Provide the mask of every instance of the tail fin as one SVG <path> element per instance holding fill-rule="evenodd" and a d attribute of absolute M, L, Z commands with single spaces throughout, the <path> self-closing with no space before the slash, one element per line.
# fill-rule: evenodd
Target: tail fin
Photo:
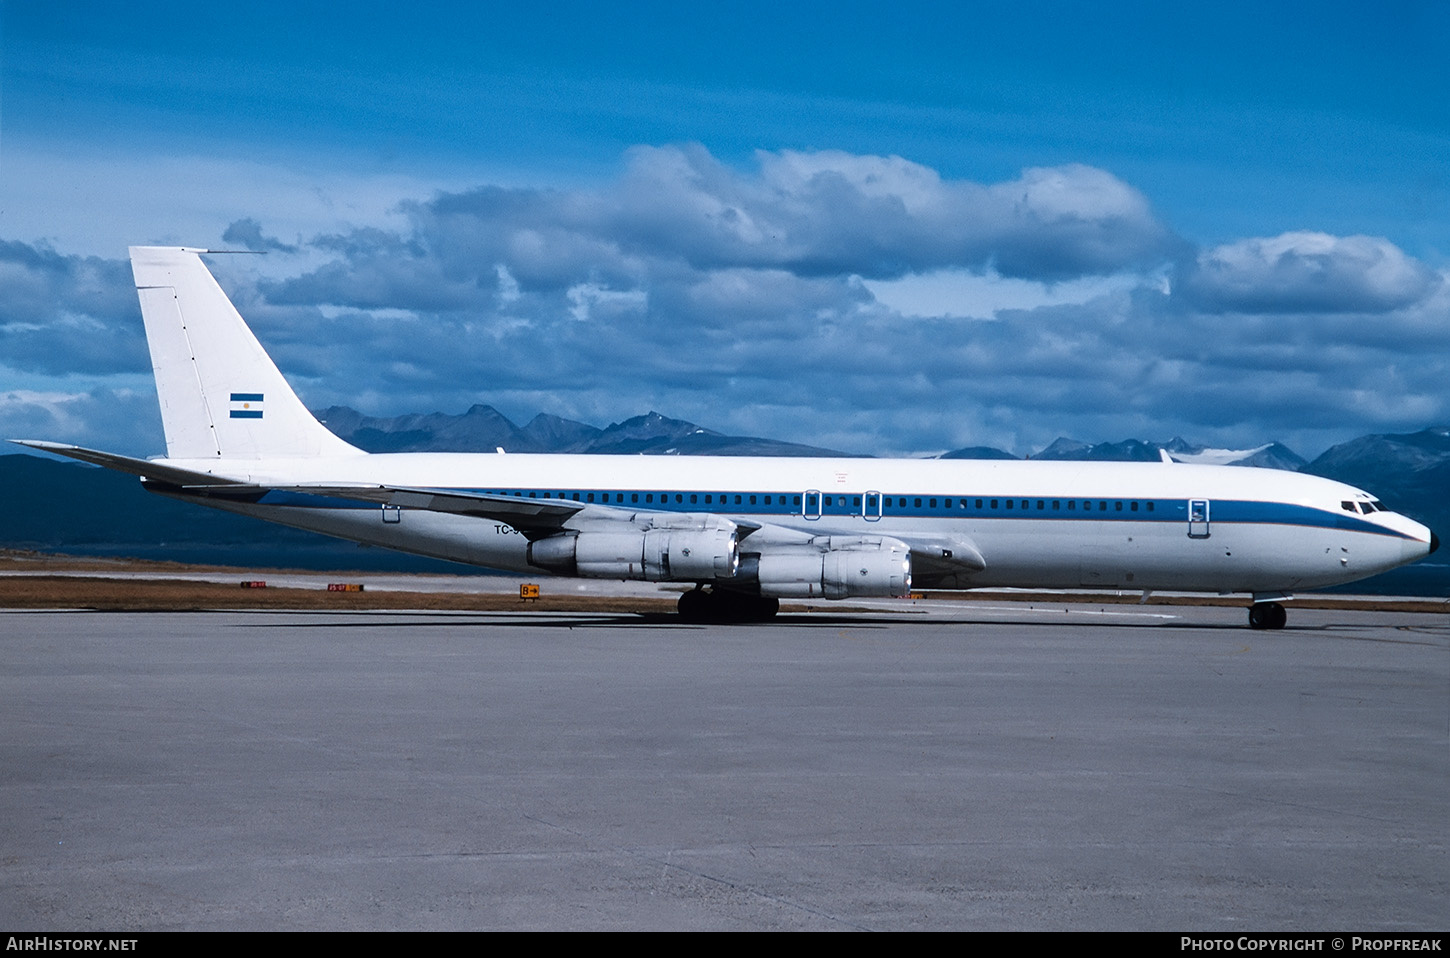
<path fill-rule="evenodd" d="M 186 248 L 131 247 L 130 255 L 154 371 L 169 459 L 223 458 L 250 459 L 361 454 L 359 450 L 329 432 L 302 404 L 198 255 L 206 251 Z"/>

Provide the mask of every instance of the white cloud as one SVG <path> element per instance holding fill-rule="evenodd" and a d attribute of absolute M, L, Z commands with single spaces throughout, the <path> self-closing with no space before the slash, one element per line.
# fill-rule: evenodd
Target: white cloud
<path fill-rule="evenodd" d="M 1408 306 L 1438 285 L 1439 277 L 1384 238 L 1356 235 L 1341 237 L 1319 232 L 1297 231 L 1270 237 L 1245 239 L 1200 252 L 1183 288 L 1195 300 L 1212 309 L 1257 312 L 1383 312 Z"/>
<path fill-rule="evenodd" d="M 813 182 L 820 176 L 837 176 L 864 197 L 897 200 L 910 215 L 930 216 L 941 207 L 946 189 L 939 174 L 935 171 L 897 156 L 862 156 L 835 150 L 808 152 L 786 150 L 779 153 L 757 151 L 756 158 L 761 170 L 761 179 L 767 189 L 784 196 L 808 196 L 813 190 Z"/>
<path fill-rule="evenodd" d="M 1307 453 L 1360 431 L 1406 431 L 1450 418 L 1450 324 L 1446 324 L 1447 284 L 1385 239 L 1305 233 L 1242 240 L 1199 253 L 1158 223 L 1142 195 L 1105 171 L 1077 165 L 1032 169 L 1003 184 L 952 180 L 909 160 L 832 151 L 760 153 L 752 170 L 731 169 L 698 146 L 635 149 L 618 179 L 594 187 L 550 190 L 489 184 L 440 193 L 410 183 L 379 191 L 372 220 L 359 225 L 315 207 L 294 211 L 295 221 L 224 210 L 215 229 L 280 251 L 269 256 L 214 258 L 219 279 L 310 405 L 349 404 L 375 414 L 461 410 L 483 401 L 520 420 L 542 411 L 604 425 L 652 408 L 717 429 L 883 454 L 990 445 L 1029 453 L 1063 433 L 1094 441 L 1183 435 L 1198 442 L 1241 449 L 1277 438 Z M 19 397 L 0 408 L 5 431 L 93 443 L 155 429 L 154 400 L 120 402 L 107 387 L 148 369 L 125 260 L 78 256 L 36 244 L 0 242 L 0 335 L 9 367 L 0 380 Z M 1345 308 L 1348 302 L 1379 313 L 1372 324 Z"/>
<path fill-rule="evenodd" d="M 634 312 L 641 311 L 646 307 L 648 298 L 645 292 L 638 290 L 622 291 L 612 290 L 595 283 L 581 283 L 569 288 L 566 295 L 570 303 L 570 313 L 576 321 L 586 322 L 594 318 L 597 312 L 602 312 L 605 320 L 618 317 L 621 312 L 628 311 Z"/>
<path fill-rule="evenodd" d="M 882 305 L 905 316 L 945 318 L 994 319 L 1004 310 L 1031 310 L 1046 306 L 1081 305 L 1101 296 L 1145 286 L 1145 276 L 1133 273 L 1088 277 L 1054 283 L 1003 277 L 992 271 L 980 272 L 963 269 L 943 269 L 922 273 L 915 273 L 891 280 L 863 280 L 864 284 Z"/>

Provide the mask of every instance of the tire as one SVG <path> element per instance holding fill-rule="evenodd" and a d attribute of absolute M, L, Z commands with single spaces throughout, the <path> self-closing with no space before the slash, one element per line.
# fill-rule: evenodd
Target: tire
<path fill-rule="evenodd" d="M 1281 604 L 1274 602 L 1265 602 L 1252 605 L 1249 610 L 1249 624 L 1252 629 L 1259 630 L 1276 630 L 1283 629 L 1287 620 L 1287 612 Z"/>

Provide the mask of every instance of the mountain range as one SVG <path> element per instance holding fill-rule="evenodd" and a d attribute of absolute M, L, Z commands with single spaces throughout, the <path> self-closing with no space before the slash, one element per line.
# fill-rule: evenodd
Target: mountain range
<path fill-rule="evenodd" d="M 455 565 L 358 546 L 146 494 L 133 478 L 76 463 L 20 454 L 0 457 L 0 546 L 95 555 L 124 555 L 214 563 L 414 571 L 459 571 Z M 316 413 L 340 437 L 369 452 L 424 451 L 619 454 L 759 456 L 840 456 L 853 454 L 770 439 L 727 435 L 653 412 L 601 428 L 541 413 L 521 428 L 490 406 L 477 404 L 464 413 L 370 417 L 340 405 Z M 1278 442 L 1243 450 L 1214 449 L 1176 438 L 1162 443 L 1132 439 L 1114 443 L 1087 443 L 1063 437 L 1028 458 L 1064 461 L 1158 461 L 1165 452 L 1176 461 L 1251 466 L 1299 471 L 1342 481 L 1373 492 L 1389 507 L 1443 531 L 1450 525 L 1450 428 L 1437 427 L 1410 434 L 1367 435 L 1341 444 L 1308 462 Z M 1431 573 L 1428 563 L 1389 573 L 1390 591 L 1445 594 L 1450 574 Z M 1019 457 L 992 447 L 968 447 L 941 454 L 940 459 L 1014 459 Z"/>
<path fill-rule="evenodd" d="M 382 418 L 366 416 L 346 406 L 336 406 L 314 412 L 333 433 L 367 452 L 493 452 L 500 448 L 512 453 L 555 453 L 766 456 L 846 456 L 845 452 L 761 438 L 730 436 L 653 412 L 602 428 L 542 413 L 520 428 L 491 406 L 476 404 L 460 416 L 440 413 Z"/>

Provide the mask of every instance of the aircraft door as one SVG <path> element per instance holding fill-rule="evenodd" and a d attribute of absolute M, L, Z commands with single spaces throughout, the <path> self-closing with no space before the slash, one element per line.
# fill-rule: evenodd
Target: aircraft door
<path fill-rule="evenodd" d="M 1210 537 L 1210 501 L 1205 499 L 1191 499 L 1188 503 L 1188 537 L 1205 539 Z"/>
<path fill-rule="evenodd" d="M 812 489 L 805 492 L 802 498 L 802 518 L 809 520 L 819 520 L 822 514 L 822 496 L 820 491 Z"/>
<path fill-rule="evenodd" d="M 882 518 L 883 501 L 879 492 L 874 490 L 868 490 L 863 497 L 862 516 L 867 521 L 877 521 Z"/>

